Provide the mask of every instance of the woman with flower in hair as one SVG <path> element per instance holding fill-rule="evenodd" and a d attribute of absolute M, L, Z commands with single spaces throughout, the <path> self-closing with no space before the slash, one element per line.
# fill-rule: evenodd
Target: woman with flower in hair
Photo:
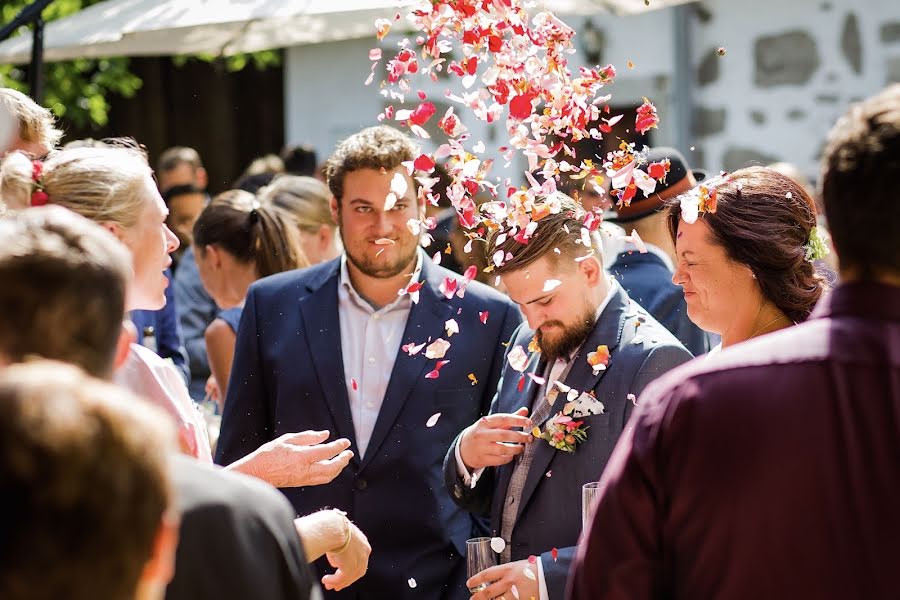
<path fill-rule="evenodd" d="M 118 238 L 131 253 L 133 275 L 126 292 L 126 310 L 148 309 L 155 310 L 164 307 L 167 279 L 163 273 L 171 264 L 170 253 L 178 248 L 178 239 L 165 225 L 167 210 L 157 190 L 145 153 L 132 141 L 123 140 L 92 147 L 66 148 L 52 153 L 45 161 L 37 161 L 22 152 L 9 153 L 0 165 L 0 196 L 5 207 L 14 210 L 49 204 L 60 205 L 100 224 Z M 252 475 L 277 487 L 294 487 L 327 483 L 336 477 L 352 457 L 347 439 L 339 439 L 323 445 L 330 433 L 326 431 L 304 431 L 284 435 L 263 445 L 226 468 Z M 163 408 L 177 424 L 182 451 L 205 462 L 213 462 L 205 422 L 190 398 L 183 380 L 173 367 L 147 348 L 131 343 L 121 344 L 120 351 L 128 356 L 115 375 L 116 382 Z"/>
<path fill-rule="evenodd" d="M 677 263 L 672 280 L 683 288 L 689 317 L 700 328 L 721 335 L 723 348 L 805 321 L 826 287 L 825 280 L 814 268 L 813 263 L 828 251 L 816 225 L 816 206 L 808 193 L 791 179 L 769 168 L 750 167 L 712 179 L 669 202 L 668 227 L 676 247 Z"/>

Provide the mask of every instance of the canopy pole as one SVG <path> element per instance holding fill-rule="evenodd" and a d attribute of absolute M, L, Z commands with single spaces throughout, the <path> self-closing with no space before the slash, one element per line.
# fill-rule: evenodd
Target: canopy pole
<path fill-rule="evenodd" d="M 29 74 L 28 78 L 29 82 L 30 95 L 36 103 L 42 104 L 44 95 L 44 71 L 43 66 L 44 44 L 44 20 L 40 15 L 34 20 L 33 42 L 31 52 L 31 61 L 29 67 Z"/>
<path fill-rule="evenodd" d="M 0 31 L 0 41 L 7 39 L 19 28 L 30 23 L 34 23 L 31 63 L 29 67 L 29 83 L 31 95 L 36 102 L 41 103 L 43 96 L 43 69 L 44 23 L 41 12 L 54 0 L 36 0 L 24 8 L 7 24 Z"/>

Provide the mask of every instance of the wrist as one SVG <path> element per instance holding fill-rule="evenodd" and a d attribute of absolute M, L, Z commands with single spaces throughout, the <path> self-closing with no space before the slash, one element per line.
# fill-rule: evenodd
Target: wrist
<path fill-rule="evenodd" d="M 472 457 L 466 453 L 467 443 L 467 437 L 471 429 L 467 428 L 463 432 L 458 442 L 459 456 L 465 468 L 471 473 L 477 470 L 480 467 L 472 464 Z"/>
<path fill-rule="evenodd" d="M 352 539 L 352 528 L 350 520 L 346 516 L 346 512 L 336 508 L 331 511 L 337 514 L 340 519 L 343 543 L 340 547 L 331 551 L 332 553 L 339 554 L 348 549 Z"/>

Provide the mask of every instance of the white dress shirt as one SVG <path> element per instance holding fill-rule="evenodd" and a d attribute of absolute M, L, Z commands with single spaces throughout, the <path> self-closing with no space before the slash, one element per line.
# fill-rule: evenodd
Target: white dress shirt
<path fill-rule="evenodd" d="M 359 456 L 364 456 L 374 428 L 401 344 L 401 340 L 412 305 L 410 294 L 404 294 L 386 306 L 376 309 L 357 293 L 350 280 L 345 255 L 341 259 L 340 282 L 338 289 L 338 305 L 343 366 L 352 418 Z M 417 257 L 415 270 L 410 283 L 419 281 L 422 264 L 422 252 Z"/>
<path fill-rule="evenodd" d="M 455 447 L 455 454 L 458 473 L 466 486 L 474 487 L 485 468 L 476 469 L 475 473 L 471 474 L 462 459 L 458 442 Z M 545 367 L 544 374 L 548 388 L 560 377 L 569 362 L 558 358 L 553 364 Z M 606 276 L 609 288 L 608 293 L 598 307 L 595 313 L 595 323 L 599 318 L 615 294 L 619 286 L 615 279 Z M 550 600 L 544 576 L 541 557 L 537 554 L 538 579 L 540 600 Z M 570 361 L 578 351 L 577 349 L 570 356 Z M 507 545 L 511 540 L 506 540 Z"/>

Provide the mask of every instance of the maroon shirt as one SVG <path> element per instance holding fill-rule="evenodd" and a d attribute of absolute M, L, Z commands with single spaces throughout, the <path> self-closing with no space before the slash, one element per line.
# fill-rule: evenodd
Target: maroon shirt
<path fill-rule="evenodd" d="M 806 323 L 749 341 L 707 359 L 695 359 L 648 386 L 602 477 L 606 484 L 591 527 L 582 540 L 569 583 L 568 598 L 582 600 L 670 598 L 697 599 L 850 599 L 900 598 L 900 288 L 871 284 L 846 284 L 824 299 Z"/>

